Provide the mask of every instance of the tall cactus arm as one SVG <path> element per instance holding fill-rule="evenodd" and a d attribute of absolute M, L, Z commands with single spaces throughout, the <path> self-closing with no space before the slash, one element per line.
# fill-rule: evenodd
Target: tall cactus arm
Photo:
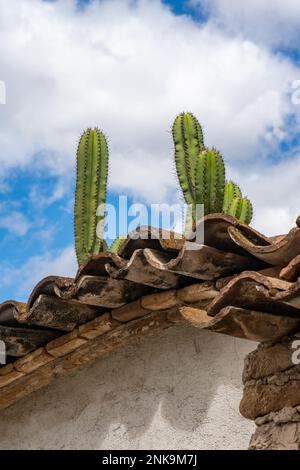
<path fill-rule="evenodd" d="M 104 221 L 104 208 L 106 200 L 107 184 L 108 162 L 108 150 L 105 136 L 98 129 L 90 130 L 90 135 L 88 145 L 88 152 L 86 176 L 87 180 L 85 203 L 85 227 L 87 239 L 87 249 L 90 254 L 98 254 L 100 250 L 102 241 L 103 235 L 98 238 L 99 234 L 96 236 L 97 223 Z M 99 206 L 103 207 L 103 211 L 97 213 L 97 209 Z"/>
<path fill-rule="evenodd" d="M 204 198 L 205 210 L 205 214 L 212 213 L 213 209 L 214 202 L 216 198 L 216 171 L 215 160 L 211 158 L 211 153 L 207 150 L 205 150 L 200 158 L 204 158 L 205 163 L 204 170 L 205 177 L 204 182 L 204 189 L 205 193 Z"/>
<path fill-rule="evenodd" d="M 225 187 L 225 166 L 223 158 L 221 154 L 221 153 L 214 149 L 213 148 L 214 152 L 216 161 L 216 198 L 214 210 L 217 213 L 222 211 L 222 207 L 223 203 Z"/>
<path fill-rule="evenodd" d="M 204 213 L 206 214 L 220 212 L 223 203 L 225 183 L 225 168 L 222 156 L 219 152 L 214 149 L 206 149 L 200 153 L 196 167 L 195 187 L 196 199 L 196 204 L 204 204 Z"/>
<path fill-rule="evenodd" d="M 190 176 L 193 186 L 195 186 L 195 168 L 196 162 L 200 152 L 204 150 L 203 135 L 202 127 L 196 118 L 192 113 L 184 113 L 182 120 L 182 130 L 185 142 L 185 150 L 186 156 L 189 160 L 190 170 Z"/>
<path fill-rule="evenodd" d="M 90 131 L 89 129 L 83 132 L 78 145 L 77 154 L 77 171 L 75 200 L 74 217 L 75 246 L 76 254 L 79 265 L 82 263 L 86 255 L 85 247 L 84 242 L 84 221 L 85 211 L 84 200 L 86 177 L 85 179 L 86 164 L 87 144 L 89 136 Z"/>
<path fill-rule="evenodd" d="M 206 192 L 206 185 L 205 180 L 207 172 L 206 168 L 207 162 L 206 156 L 207 152 L 205 150 L 200 153 L 196 163 L 195 174 L 195 196 L 196 204 L 205 204 Z"/>
<path fill-rule="evenodd" d="M 108 166 L 109 158 L 109 154 L 107 142 L 106 138 L 103 132 L 97 131 L 97 142 L 99 153 L 99 165 L 97 175 L 99 182 L 97 193 L 97 207 L 101 207 L 104 209 L 98 213 L 97 211 L 96 226 L 101 222 L 102 232 L 99 239 L 98 237 L 98 244 L 100 240 L 100 245 L 103 238 L 103 232 L 105 213 L 105 207 L 107 195 Z M 96 255 L 99 252 L 98 247 L 97 245 L 93 251 Z"/>
<path fill-rule="evenodd" d="M 241 199 L 241 208 L 239 216 L 240 221 L 246 224 L 250 224 L 251 221 L 253 216 L 253 208 L 252 204 L 248 198 L 246 197 L 245 197 Z"/>
<path fill-rule="evenodd" d="M 225 185 L 224 198 L 222 209 L 222 213 L 228 214 L 229 209 L 232 202 L 234 198 L 242 198 L 242 193 L 238 185 L 236 184 L 232 181 L 228 181 Z"/>
<path fill-rule="evenodd" d="M 206 166 L 205 169 L 205 213 L 211 213 L 215 212 L 214 209 L 216 201 L 217 195 L 217 169 L 216 160 L 213 155 L 212 151 L 208 150 L 205 153 Z"/>
<path fill-rule="evenodd" d="M 84 263 L 89 255 L 98 254 L 102 245 L 102 233 L 99 238 L 96 233 L 97 226 L 99 222 L 103 222 L 107 187 L 108 161 L 108 148 L 104 134 L 95 128 L 84 132 L 80 140 L 77 153 L 77 174 L 75 204 L 75 239 L 77 259 L 80 265 Z M 97 210 L 100 205 L 103 210 Z"/>
<path fill-rule="evenodd" d="M 183 193 L 186 204 L 193 204 L 195 200 L 194 190 L 195 182 L 195 167 L 197 158 L 200 152 L 203 148 L 203 135 L 201 126 L 195 117 L 190 113 L 182 113 L 176 117 L 173 126 L 172 131 L 175 149 L 175 157 L 176 169 L 180 185 Z"/>

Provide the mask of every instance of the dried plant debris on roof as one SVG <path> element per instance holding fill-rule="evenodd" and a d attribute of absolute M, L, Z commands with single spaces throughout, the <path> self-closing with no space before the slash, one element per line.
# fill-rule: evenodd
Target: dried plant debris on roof
<path fill-rule="evenodd" d="M 93 342 L 96 351 L 108 351 L 119 343 L 115 338 L 131 338 L 130 330 L 140 334 L 156 328 L 156 324 L 163 328 L 179 322 L 187 322 L 197 327 L 242 338 L 258 341 L 277 339 L 300 329 L 300 222 L 298 217 L 295 227 L 286 235 L 269 238 L 228 215 L 210 214 L 199 221 L 196 228 L 199 234 L 204 230 L 204 244 L 199 244 L 198 237 L 193 234 L 184 239 L 175 233 L 149 227 L 142 227 L 134 232 L 124 241 L 117 254 L 106 252 L 90 258 L 86 264 L 80 267 L 75 278 L 50 276 L 40 281 L 33 290 L 26 304 L 9 300 L 0 306 L 0 339 L 5 341 L 10 364 L 0 369 L 0 394 L 15 381 L 27 382 L 22 375 L 32 373 L 32 366 L 36 374 L 40 367 L 49 369 L 49 365 L 63 357 L 69 366 L 80 365 L 82 348 L 90 349 L 85 343 Z M 98 352 L 88 353 L 87 361 L 99 356 Z"/>

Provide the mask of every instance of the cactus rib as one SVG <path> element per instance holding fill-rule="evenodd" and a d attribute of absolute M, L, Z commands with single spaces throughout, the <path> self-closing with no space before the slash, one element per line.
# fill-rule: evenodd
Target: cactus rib
<path fill-rule="evenodd" d="M 105 135 L 96 128 L 90 130 L 90 128 L 83 132 L 78 146 L 77 155 L 77 173 L 74 216 L 76 253 L 79 265 L 83 264 L 90 255 L 98 254 L 102 246 L 102 238 L 103 232 L 98 238 L 96 231 L 98 223 L 103 221 L 104 215 L 104 210 L 97 212 L 99 206 L 104 208 L 106 200 L 108 165 L 108 150 Z"/>
<path fill-rule="evenodd" d="M 219 152 L 214 149 L 206 149 L 201 152 L 198 158 L 196 169 L 195 186 L 196 184 L 196 204 L 204 204 L 204 213 L 206 214 L 220 212 L 224 195 L 225 179 L 225 168 L 222 156 Z"/>
<path fill-rule="evenodd" d="M 242 198 L 242 194 L 240 189 L 239 186 L 232 181 L 228 181 L 225 185 L 224 198 L 222 210 L 223 213 L 227 214 L 229 210 L 231 204 L 234 198 Z"/>
<path fill-rule="evenodd" d="M 109 252 L 114 253 L 118 253 L 119 251 L 119 250 L 126 239 L 127 238 L 122 237 L 118 237 L 120 238 L 115 239 L 111 245 L 108 249 Z"/>
<path fill-rule="evenodd" d="M 238 219 L 239 219 L 240 214 L 241 210 L 241 198 L 239 197 L 234 197 L 231 202 L 228 210 L 227 214 Z"/>
<path fill-rule="evenodd" d="M 182 113 L 176 117 L 173 126 L 172 131 L 175 149 L 175 158 L 176 170 L 185 201 L 188 204 L 194 204 L 195 200 L 195 167 L 196 159 L 203 147 L 203 136 L 202 129 L 196 118 L 190 113 Z"/>
<path fill-rule="evenodd" d="M 253 216 L 253 207 L 250 201 L 247 197 L 245 197 L 241 199 L 241 210 L 239 216 L 240 221 L 246 224 L 250 224 L 251 221 Z"/>

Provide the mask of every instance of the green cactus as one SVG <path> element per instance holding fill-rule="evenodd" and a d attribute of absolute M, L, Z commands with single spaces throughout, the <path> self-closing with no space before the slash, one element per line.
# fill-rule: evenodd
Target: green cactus
<path fill-rule="evenodd" d="M 106 240 L 103 240 L 102 247 L 101 246 L 101 251 L 105 252 L 109 252 L 110 250 L 110 248 Z"/>
<path fill-rule="evenodd" d="M 231 203 L 232 202 L 234 198 L 242 198 L 242 193 L 238 185 L 236 184 L 232 181 L 228 181 L 225 186 L 224 197 L 223 205 L 222 210 L 223 213 L 228 213 Z"/>
<path fill-rule="evenodd" d="M 253 209 L 252 205 L 250 201 L 247 197 L 234 197 L 231 202 L 229 206 L 227 211 L 225 213 L 234 217 L 238 219 L 242 222 L 246 224 L 248 224 L 251 222 L 253 214 Z"/>
<path fill-rule="evenodd" d="M 173 126 L 172 131 L 175 149 L 175 161 L 177 174 L 183 193 L 186 204 L 195 204 L 195 167 L 197 158 L 200 152 L 204 149 L 202 128 L 196 118 L 190 113 L 182 113 L 176 117 Z"/>
<path fill-rule="evenodd" d="M 201 126 L 195 117 L 190 113 L 182 113 L 175 118 L 172 130 L 173 138 L 175 149 L 175 161 L 177 174 L 184 198 L 185 202 L 190 206 L 187 215 L 187 225 L 189 228 L 191 219 L 193 228 L 197 219 L 196 208 L 196 204 L 204 204 L 204 214 L 217 213 L 223 213 L 228 214 L 240 219 L 244 223 L 250 223 L 253 213 L 252 205 L 248 198 L 242 196 L 242 193 L 239 187 L 231 181 L 225 183 L 225 167 L 222 155 L 216 149 L 205 149 L 203 141 L 203 135 Z"/>
<path fill-rule="evenodd" d="M 97 254 L 103 249 L 103 231 L 104 209 L 106 201 L 108 166 L 108 148 L 105 135 L 96 128 L 92 129 L 90 128 L 83 132 L 79 142 L 77 153 L 77 173 L 74 218 L 76 255 L 79 265 L 85 263 L 89 256 Z M 99 229 L 102 224 L 102 236 L 99 237 Z M 99 212 L 98 207 L 104 208 Z M 97 237 L 96 228 L 98 232 Z"/>
<path fill-rule="evenodd" d="M 108 249 L 107 251 L 111 252 L 112 253 L 118 253 L 118 252 L 126 238 L 122 237 L 118 237 L 120 238 L 115 239 Z"/>
<path fill-rule="evenodd" d="M 252 205 L 250 201 L 247 197 L 243 197 L 240 189 L 238 185 L 231 181 L 227 182 L 226 181 L 224 199 L 223 205 L 222 212 L 237 218 L 242 222 L 248 224 L 251 222 L 253 214 L 253 209 Z"/>
<path fill-rule="evenodd" d="M 239 197 L 234 197 L 231 202 L 229 206 L 228 211 L 225 213 L 227 214 L 238 219 L 241 211 L 241 198 Z"/>
<path fill-rule="evenodd" d="M 208 149 L 201 151 L 196 163 L 195 180 L 195 200 L 196 204 L 204 204 L 204 213 L 207 214 L 221 212 L 223 203 L 225 184 L 225 168 L 223 159 L 221 154 L 214 149 Z"/>
<path fill-rule="evenodd" d="M 239 216 L 239 220 L 244 223 L 246 224 L 250 224 L 251 221 L 253 216 L 253 208 L 252 204 L 248 198 L 246 197 L 245 197 L 241 199 L 241 210 Z"/>

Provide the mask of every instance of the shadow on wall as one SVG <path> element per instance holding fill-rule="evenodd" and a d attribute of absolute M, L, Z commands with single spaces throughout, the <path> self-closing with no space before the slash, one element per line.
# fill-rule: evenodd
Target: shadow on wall
<path fill-rule="evenodd" d="M 187 327 L 178 326 L 142 342 L 123 347 L 92 365 L 68 377 L 61 379 L 0 413 L 0 449 L 61 449 L 65 448 L 86 449 L 196 449 L 247 448 L 253 426 L 239 415 L 238 408 L 241 395 L 241 376 L 244 356 L 254 348 L 257 344 Z"/>

